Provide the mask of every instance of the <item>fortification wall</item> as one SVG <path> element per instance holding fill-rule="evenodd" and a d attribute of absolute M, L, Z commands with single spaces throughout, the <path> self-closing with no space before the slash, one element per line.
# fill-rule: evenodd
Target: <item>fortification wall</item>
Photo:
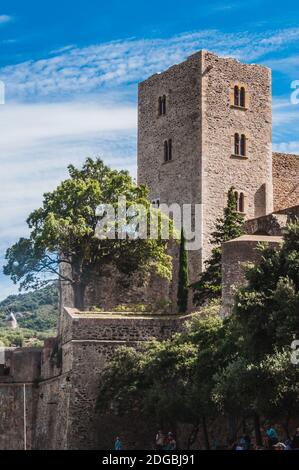
<path fill-rule="evenodd" d="M 274 201 L 274 210 L 276 211 L 294 206 L 299 205 L 299 155 L 280 153 L 275 152 L 273 155 L 273 179 Z"/>
<path fill-rule="evenodd" d="M 23 450 L 25 445 L 24 432 L 24 384 L 20 383 L 0 383 L 0 410 L 1 414 L 0 425 L 0 450 Z M 35 384 L 29 384 L 25 384 L 26 408 L 26 433 L 27 449 L 29 450 L 33 448 L 34 427 L 36 410 L 35 406 L 37 399 L 37 392 Z"/>
<path fill-rule="evenodd" d="M 34 434 L 36 414 L 37 390 L 37 386 L 36 382 L 39 377 L 41 350 L 36 348 L 22 348 L 11 350 L 5 351 L 5 364 L 7 367 L 7 375 L 0 376 L 0 408 L 1 412 L 0 427 L 0 450 L 10 449 L 19 450 L 24 449 L 25 442 L 24 419 L 26 422 L 26 433 L 27 449 L 31 449 L 34 444 Z M 25 413 L 24 410 L 24 402 L 25 404 Z"/>
<path fill-rule="evenodd" d="M 222 245 L 222 314 L 225 316 L 229 314 L 234 304 L 235 289 L 239 286 L 245 284 L 245 275 L 244 268 L 246 263 L 257 261 L 260 255 L 259 251 L 257 249 L 258 243 L 265 242 L 274 248 L 280 246 L 282 242 L 282 237 L 274 236 L 245 235 L 227 242 Z"/>
<path fill-rule="evenodd" d="M 86 289 L 84 302 L 86 311 L 94 307 L 99 307 L 108 310 L 112 310 L 119 305 L 138 304 L 148 304 L 155 305 L 159 302 L 167 301 L 171 300 L 173 304 L 174 314 L 176 309 L 177 281 L 178 274 L 177 270 L 179 251 L 179 244 L 174 241 L 169 243 L 169 254 L 173 257 L 174 261 L 172 277 L 171 281 L 159 277 L 155 272 L 149 273 L 136 272 L 128 275 L 119 272 L 116 268 L 111 265 L 107 266 L 101 277 L 95 277 L 89 284 Z M 60 288 L 60 311 L 62 312 L 64 307 L 74 307 L 74 295 L 71 285 L 66 282 L 62 282 Z M 69 265 L 66 264 L 60 268 L 63 275 L 71 276 Z"/>
<path fill-rule="evenodd" d="M 252 235 L 260 235 L 281 236 L 283 235 L 283 231 L 286 226 L 297 218 L 299 218 L 299 205 L 292 207 L 286 208 L 265 216 L 250 220 L 246 221 L 245 226 L 245 230 L 247 234 Z"/>
<path fill-rule="evenodd" d="M 154 436 L 156 423 L 144 423 L 138 415 L 138 411 L 134 410 L 126 417 L 119 417 L 107 410 L 107 413 L 100 415 L 96 406 L 99 390 L 99 383 L 102 371 L 119 346 L 130 346 L 137 348 L 146 341 L 154 337 L 158 339 L 165 339 L 182 327 L 183 318 L 171 316 L 167 317 L 152 317 L 140 315 L 97 314 L 91 313 L 83 314 L 73 309 L 65 309 L 62 321 L 62 340 L 63 357 L 62 371 L 69 380 L 70 388 L 68 407 L 68 437 L 67 447 L 71 449 L 110 449 L 117 434 L 121 434 L 127 448 L 147 448 L 150 435 Z"/>

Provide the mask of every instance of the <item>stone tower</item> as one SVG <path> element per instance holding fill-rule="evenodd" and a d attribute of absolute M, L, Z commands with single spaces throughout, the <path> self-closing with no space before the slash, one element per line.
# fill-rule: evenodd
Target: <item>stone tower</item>
<path fill-rule="evenodd" d="M 222 216 L 229 189 L 233 186 L 238 194 L 238 210 L 248 219 L 264 215 L 273 211 L 271 130 L 272 124 L 271 70 L 258 65 L 244 64 L 234 59 L 219 57 L 207 51 L 201 51 L 191 56 L 185 61 L 147 79 L 139 85 L 138 121 L 138 182 L 149 185 L 151 198 L 154 203 L 202 204 L 202 225 L 197 229 L 202 231 L 202 249 L 189 253 L 190 265 L 190 281 L 195 280 L 210 252 L 210 235 L 214 229 L 216 218 Z"/>

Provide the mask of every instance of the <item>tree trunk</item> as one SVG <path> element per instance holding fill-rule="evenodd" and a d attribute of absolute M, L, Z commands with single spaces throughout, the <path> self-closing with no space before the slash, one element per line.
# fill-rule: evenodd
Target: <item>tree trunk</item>
<path fill-rule="evenodd" d="M 284 421 L 283 426 L 287 439 L 290 439 L 289 426 L 289 414 L 286 418 L 285 423 Z"/>
<path fill-rule="evenodd" d="M 191 447 L 195 442 L 198 435 L 199 430 L 199 426 L 197 423 L 193 428 L 188 437 L 187 446 L 187 450 L 190 450 Z"/>
<path fill-rule="evenodd" d="M 203 415 L 202 420 L 202 424 L 204 438 L 206 451 L 207 450 L 210 450 L 210 445 L 207 426 L 205 415 L 204 417 Z"/>
<path fill-rule="evenodd" d="M 229 438 L 230 442 L 234 442 L 236 440 L 237 434 L 236 417 L 230 414 L 228 417 L 229 436 Z"/>
<path fill-rule="evenodd" d="M 82 311 L 84 310 L 84 297 L 86 286 L 86 284 L 82 282 L 83 269 L 82 264 L 83 266 L 83 260 L 78 256 L 72 258 L 72 279 L 73 283 L 72 283 L 74 298 L 74 307 Z"/>
<path fill-rule="evenodd" d="M 263 445 L 261 433 L 260 426 L 260 419 L 258 414 L 256 412 L 254 415 L 254 426 L 255 432 L 256 444 L 260 446 L 262 446 Z"/>
<path fill-rule="evenodd" d="M 84 299 L 86 286 L 82 283 L 75 283 L 73 284 L 74 302 L 74 307 L 79 310 L 82 311 L 84 310 Z"/>

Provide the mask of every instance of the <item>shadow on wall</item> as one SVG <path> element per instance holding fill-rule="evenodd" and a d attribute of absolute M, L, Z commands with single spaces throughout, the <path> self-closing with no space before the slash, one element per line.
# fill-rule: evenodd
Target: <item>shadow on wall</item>
<path fill-rule="evenodd" d="M 265 215 L 266 201 L 266 185 L 262 184 L 256 192 L 254 196 L 254 215 L 255 217 L 259 217 Z"/>

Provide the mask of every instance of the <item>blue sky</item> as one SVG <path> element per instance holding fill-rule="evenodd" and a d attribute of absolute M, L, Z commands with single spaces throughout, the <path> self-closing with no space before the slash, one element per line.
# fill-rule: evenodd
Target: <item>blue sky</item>
<path fill-rule="evenodd" d="M 137 82 L 182 60 L 195 51 L 204 48 L 226 56 L 232 56 L 244 61 L 263 64 L 273 68 L 273 143 L 276 150 L 299 153 L 299 105 L 290 105 L 291 82 L 299 78 L 299 48 L 298 3 L 290 0 L 282 6 L 281 2 L 261 1 L 162 1 L 78 1 L 54 0 L 47 2 L 9 0 L 0 2 L 0 78 L 6 85 L 6 104 L 0 106 L 0 179 L 1 194 L 0 207 L 0 265 L 2 265 L 5 251 L 8 246 L 26 233 L 25 219 L 29 212 L 40 204 L 43 192 L 50 190 L 65 176 L 67 163 L 80 164 L 86 156 L 100 155 L 113 167 L 129 169 L 134 175 L 136 170 L 136 114 Z M 9 280 L 0 274 L 0 299 L 17 290 Z"/>

